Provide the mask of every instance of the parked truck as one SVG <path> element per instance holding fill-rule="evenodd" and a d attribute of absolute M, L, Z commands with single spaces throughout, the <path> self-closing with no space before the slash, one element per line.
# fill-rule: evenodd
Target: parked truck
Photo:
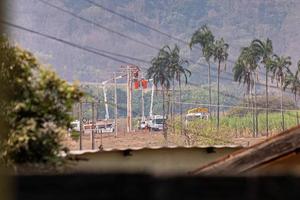
<path fill-rule="evenodd" d="M 147 121 L 149 122 L 148 123 L 147 125 L 151 130 L 158 131 L 162 131 L 163 129 L 163 124 L 166 120 L 166 117 L 164 117 L 160 115 L 153 115 L 151 119 Z"/>

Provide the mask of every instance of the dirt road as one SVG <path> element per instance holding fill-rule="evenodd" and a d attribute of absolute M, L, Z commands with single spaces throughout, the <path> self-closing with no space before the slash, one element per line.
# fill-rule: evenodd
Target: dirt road
<path fill-rule="evenodd" d="M 122 149 L 131 148 L 154 147 L 158 147 L 165 146 L 166 144 L 163 134 L 160 132 L 136 131 L 138 132 L 133 132 L 129 133 L 121 132 L 116 136 L 112 133 L 106 133 L 101 137 L 100 133 L 95 135 L 95 149 L 103 148 L 104 149 Z M 260 142 L 267 138 L 263 137 L 258 138 L 246 137 L 241 137 L 239 138 L 232 138 L 232 144 L 244 146 L 250 146 L 258 142 Z M 175 146 L 181 146 L 185 145 L 184 137 L 176 135 L 168 135 L 168 145 Z M 70 137 L 66 137 L 63 141 L 63 144 L 71 150 L 79 150 L 79 140 L 75 140 Z M 92 149 L 92 142 L 90 134 L 86 134 L 82 137 L 83 149 L 86 150 Z"/>
<path fill-rule="evenodd" d="M 139 131 L 141 132 L 124 133 L 118 134 L 116 137 L 113 133 L 107 134 L 103 134 L 103 137 L 99 134 L 95 135 L 95 147 L 98 148 L 102 145 L 102 148 L 107 149 L 119 149 L 130 148 L 147 147 L 162 146 L 166 143 L 165 142 L 163 135 L 161 132 L 145 132 Z M 68 137 L 62 142 L 71 150 L 78 150 L 79 148 L 79 140 L 73 140 L 72 138 Z M 84 135 L 83 138 L 83 149 L 90 149 L 92 148 L 92 144 L 90 135 Z"/>

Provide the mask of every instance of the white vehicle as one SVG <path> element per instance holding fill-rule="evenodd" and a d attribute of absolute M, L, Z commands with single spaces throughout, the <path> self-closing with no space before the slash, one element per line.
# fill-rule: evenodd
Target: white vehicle
<path fill-rule="evenodd" d="M 95 125 L 91 124 L 93 123 L 88 123 L 83 125 L 83 129 L 85 134 L 91 134 L 93 130 L 94 131 L 96 132 L 94 133 L 110 133 L 114 132 L 114 123 L 103 121 L 97 121 Z"/>
<path fill-rule="evenodd" d="M 96 130 L 97 128 L 97 133 L 113 133 L 114 131 L 114 124 L 110 123 L 106 124 L 97 124 Z"/>
<path fill-rule="evenodd" d="M 147 123 L 148 125 L 147 121 L 142 121 L 141 123 L 140 121 L 139 128 L 140 129 L 146 129 L 147 127 Z"/>
<path fill-rule="evenodd" d="M 163 124 L 166 119 L 167 118 L 160 115 L 154 115 L 151 120 L 149 120 L 148 126 L 149 126 L 151 130 L 158 131 L 164 130 L 163 129 Z"/>
<path fill-rule="evenodd" d="M 208 118 L 208 114 L 206 113 L 190 113 L 186 115 L 186 119 L 187 121 L 191 121 L 197 119 L 203 119 L 207 120 Z"/>
<path fill-rule="evenodd" d="M 79 132 L 80 130 L 80 121 L 78 120 L 74 120 L 76 121 L 72 121 L 71 124 L 71 128 L 74 132 L 75 131 Z"/>

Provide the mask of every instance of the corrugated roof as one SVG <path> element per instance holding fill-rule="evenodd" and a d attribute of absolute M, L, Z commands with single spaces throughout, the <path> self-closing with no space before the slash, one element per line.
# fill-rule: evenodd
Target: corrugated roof
<path fill-rule="evenodd" d="M 215 161 L 197 169 L 191 172 L 191 174 L 202 174 L 207 175 L 212 174 L 216 175 L 217 174 L 221 175 L 236 174 L 241 173 L 265 163 L 285 155 L 294 151 L 300 148 L 300 126 L 297 126 L 265 140 L 250 147 L 239 150 L 233 153 L 223 157 Z"/>
<path fill-rule="evenodd" d="M 153 150 L 162 149 L 173 149 L 182 148 L 186 149 L 197 148 L 201 149 L 212 148 L 243 148 L 243 146 L 239 145 L 209 145 L 191 146 L 180 146 L 172 145 L 170 146 L 160 146 L 142 147 L 135 147 L 117 148 L 106 148 L 102 150 L 99 149 L 95 150 L 90 149 L 86 150 L 74 150 L 70 151 L 70 154 L 73 155 L 79 155 L 87 153 L 107 152 L 120 151 L 124 151 L 128 150 L 135 151 L 147 149 Z"/>

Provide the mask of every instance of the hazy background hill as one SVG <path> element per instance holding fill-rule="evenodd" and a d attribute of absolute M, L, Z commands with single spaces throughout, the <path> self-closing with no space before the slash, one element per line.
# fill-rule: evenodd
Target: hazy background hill
<path fill-rule="evenodd" d="M 230 60 L 235 59 L 241 47 L 248 44 L 253 39 L 270 37 L 273 41 L 276 53 L 292 56 L 294 63 L 300 58 L 300 47 L 299 43 L 300 31 L 300 21 L 298 13 L 300 6 L 300 0 L 176 0 L 93 0 L 106 7 L 184 40 L 188 41 L 195 30 L 204 24 L 208 24 L 217 37 L 223 37 L 230 45 Z M 11 19 L 17 24 L 30 28 L 85 46 L 89 46 L 142 59 L 150 60 L 158 51 L 147 47 L 81 21 L 35 0 L 12 0 L 7 7 L 11 14 Z M 83 81 L 91 81 L 104 80 L 114 71 L 119 70 L 121 63 L 117 62 L 79 50 L 23 32 L 12 30 L 15 40 L 24 47 L 36 53 L 44 62 L 52 64 L 55 70 L 64 78 L 70 81 L 77 79 Z M 182 48 L 182 55 L 187 58 L 197 60 L 200 51 L 196 49 L 190 50 L 186 45 L 114 15 L 90 4 L 83 0 L 47 0 L 51 3 L 89 19 L 134 38 L 159 48 L 166 44 L 178 43 Z M 206 82 L 206 69 L 197 65 L 190 65 L 193 72 L 192 82 Z M 129 62 L 148 67 L 146 64 L 124 59 Z"/>

